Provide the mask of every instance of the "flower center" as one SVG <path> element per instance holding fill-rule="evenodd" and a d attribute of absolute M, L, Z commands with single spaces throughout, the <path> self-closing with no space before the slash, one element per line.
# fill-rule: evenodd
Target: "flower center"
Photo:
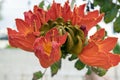
<path fill-rule="evenodd" d="M 50 42 L 45 42 L 44 44 L 43 42 L 43 47 L 45 52 L 49 57 L 51 52 L 52 47 L 52 43 Z"/>
<path fill-rule="evenodd" d="M 67 39 L 63 46 L 62 45 L 62 50 L 64 50 L 68 52 L 68 53 L 72 53 L 79 54 L 81 51 L 83 47 L 85 40 L 85 32 L 84 34 L 85 29 L 78 28 L 80 27 L 77 25 L 72 25 L 71 21 L 66 21 L 66 22 L 62 19 L 64 18 L 57 18 L 57 19 L 53 21 L 51 20 L 50 19 L 47 23 L 43 24 L 40 30 L 41 30 L 40 33 L 41 31 L 41 36 L 44 36 L 48 31 L 54 27 L 56 27 L 58 30 L 60 35 L 64 35 L 67 31 L 68 34 Z M 46 46 L 45 50 L 47 50 L 45 51 L 49 53 L 50 51 L 49 49 L 48 51 Z M 51 49 L 49 45 L 48 48 L 49 48 Z"/>

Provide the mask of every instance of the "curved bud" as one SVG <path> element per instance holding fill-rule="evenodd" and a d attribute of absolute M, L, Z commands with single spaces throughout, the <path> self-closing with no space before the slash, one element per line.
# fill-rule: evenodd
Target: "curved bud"
<path fill-rule="evenodd" d="M 65 45 L 66 50 L 69 52 L 72 48 L 74 44 L 72 37 L 69 32 L 67 38 Z"/>
<path fill-rule="evenodd" d="M 80 29 L 77 27 L 76 30 L 77 28 L 77 33 L 80 37 L 83 43 L 85 42 L 85 36 L 84 31 Z"/>
<path fill-rule="evenodd" d="M 70 32 L 70 34 L 74 40 L 75 35 L 74 31 L 70 28 L 72 27 L 66 27 L 65 29 L 69 34 Z"/>
<path fill-rule="evenodd" d="M 72 54 L 76 54 L 77 55 L 81 52 L 83 47 L 83 43 L 81 38 L 78 34 L 76 37 L 77 39 L 77 43 L 75 43 L 73 47 L 72 47 L 70 51 Z"/>

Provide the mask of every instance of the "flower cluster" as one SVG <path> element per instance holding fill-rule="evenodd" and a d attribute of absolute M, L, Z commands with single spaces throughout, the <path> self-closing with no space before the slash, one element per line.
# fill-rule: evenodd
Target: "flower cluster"
<path fill-rule="evenodd" d="M 69 5 L 69 1 L 67 1 L 62 7 L 59 3 L 55 3 L 53 0 L 53 3 L 51 7 L 47 11 L 40 8 L 38 6 L 34 6 L 34 7 L 33 11 L 29 11 L 24 13 L 24 20 L 22 19 L 16 19 L 16 21 L 17 31 L 10 28 L 8 28 L 8 32 L 9 42 L 11 46 L 20 48 L 26 51 L 34 52 L 34 53 L 39 60 L 40 63 L 43 68 L 47 68 L 51 66 L 55 63 L 59 61 L 63 58 L 66 58 L 67 55 L 72 55 L 76 57 L 75 59 L 79 59 L 79 62 L 80 60 L 82 64 L 92 67 L 97 68 L 102 68 L 106 70 L 113 66 L 116 66 L 120 61 L 120 55 L 113 54 L 111 51 L 115 46 L 117 42 L 117 38 L 113 37 L 105 37 L 105 29 L 102 28 L 97 31 L 94 35 L 90 36 L 90 39 L 87 39 L 87 35 L 89 30 L 95 26 L 96 26 L 98 22 L 100 22 L 104 15 L 104 13 L 100 14 L 98 10 L 86 13 L 84 12 L 86 4 L 80 5 L 79 7 L 75 6 L 73 10 L 71 10 Z"/>

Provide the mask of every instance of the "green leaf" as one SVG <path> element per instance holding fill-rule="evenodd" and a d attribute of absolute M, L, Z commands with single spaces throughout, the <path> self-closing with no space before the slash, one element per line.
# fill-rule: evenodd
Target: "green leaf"
<path fill-rule="evenodd" d="M 107 23 L 111 22 L 116 16 L 118 11 L 119 10 L 115 7 L 110 10 L 112 11 L 109 11 L 105 14 L 104 21 Z"/>
<path fill-rule="evenodd" d="M 115 6 L 116 5 L 111 2 L 108 2 L 105 0 L 105 2 L 101 7 L 100 5 L 101 9 L 100 7 L 100 12 L 102 12 L 106 13 L 112 10 L 113 6 L 114 8 Z M 106 6 L 106 4 L 107 4 L 107 5 Z"/>
<path fill-rule="evenodd" d="M 118 0 L 119 2 L 120 4 L 120 0 Z"/>
<path fill-rule="evenodd" d="M 88 69 L 86 74 L 89 75 L 92 73 L 91 68 L 92 67 L 87 66 L 86 68 Z"/>
<path fill-rule="evenodd" d="M 77 59 L 77 55 L 74 54 L 73 53 L 69 59 L 69 61 L 71 61 Z"/>
<path fill-rule="evenodd" d="M 51 74 L 52 78 L 55 74 L 57 74 L 58 71 L 61 67 L 61 60 L 55 63 L 51 66 Z"/>
<path fill-rule="evenodd" d="M 75 64 L 75 68 L 78 70 L 82 70 L 85 66 L 86 65 L 79 60 L 77 60 L 77 62 Z"/>
<path fill-rule="evenodd" d="M 50 8 L 50 3 L 47 7 L 47 10 L 51 9 Z"/>
<path fill-rule="evenodd" d="M 44 0 L 42 0 L 39 5 L 39 7 L 43 9 L 44 5 Z"/>
<path fill-rule="evenodd" d="M 92 66 L 92 69 L 96 74 L 100 76 L 104 76 L 106 73 L 108 71 L 102 68 L 93 68 Z"/>
<path fill-rule="evenodd" d="M 117 17 L 114 23 L 114 31 L 119 33 L 120 31 L 120 14 L 119 17 Z"/>
<path fill-rule="evenodd" d="M 33 74 L 33 76 L 32 80 L 37 80 L 43 77 L 43 73 L 40 71 L 36 72 Z"/>
<path fill-rule="evenodd" d="M 65 45 L 62 45 L 61 50 L 61 54 L 62 52 L 61 58 L 65 59 L 68 55 L 70 53 L 66 51 Z"/>
<path fill-rule="evenodd" d="M 97 30 L 101 29 L 101 26 L 100 25 L 96 25 Z"/>
<path fill-rule="evenodd" d="M 100 5 L 100 6 L 106 1 L 104 0 L 94 0 L 94 6 Z"/>
<path fill-rule="evenodd" d="M 114 47 L 113 51 L 115 54 L 120 54 L 120 45 L 118 43 L 115 48 Z"/>
<path fill-rule="evenodd" d="M 100 7 L 100 11 L 106 13 L 106 11 L 112 10 L 110 9 L 114 7 L 113 6 L 112 0 L 94 0 L 94 4 L 95 6 L 99 5 Z M 107 5 L 106 6 L 106 4 L 107 4 Z"/>

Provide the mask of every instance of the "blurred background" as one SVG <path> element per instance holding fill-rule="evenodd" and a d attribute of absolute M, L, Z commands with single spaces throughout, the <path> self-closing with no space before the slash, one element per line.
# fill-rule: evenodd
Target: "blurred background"
<path fill-rule="evenodd" d="M 0 0 L 0 80 L 32 80 L 33 74 L 36 71 L 43 70 L 45 69 L 41 68 L 38 60 L 34 55 L 33 53 L 27 52 L 19 49 L 11 48 L 9 45 L 7 35 L 7 27 L 12 27 L 10 28 L 16 29 L 15 22 L 15 18 L 24 18 L 24 16 L 23 14 L 25 11 L 32 10 L 34 5 L 39 5 L 39 3 L 43 0 Z M 87 3 L 89 6 L 85 9 L 89 10 L 93 9 L 91 7 L 93 4 L 94 9 L 99 9 L 100 11 L 105 13 L 105 17 L 99 24 L 99 26 L 104 27 L 108 32 L 108 36 L 114 36 L 119 38 L 118 41 L 118 45 L 116 51 L 118 51 L 120 54 L 120 45 L 119 47 L 120 39 L 120 15 L 120 0 L 74 0 L 70 0 L 71 6 L 74 6 L 75 4 L 79 5 L 85 3 Z M 61 62 L 63 62 L 61 70 L 58 72 L 59 73 L 52 78 L 51 78 L 50 74 L 50 70 L 48 68 L 47 72 L 44 77 L 44 80 L 84 80 L 84 76 L 86 72 L 86 69 L 79 71 L 74 68 L 74 62 L 69 62 L 68 60 L 64 60 Z M 110 77 L 111 79 L 112 80 L 120 80 L 120 74 L 119 76 L 120 70 L 120 65 L 110 69 L 106 75 Z M 44 0 L 45 4 L 44 7 L 46 7 L 49 5 L 51 5 L 53 0 Z M 55 0 L 55 1 L 60 3 L 63 5 L 66 0 Z M 95 30 L 93 29 L 89 32 L 89 36 L 95 32 Z M 112 3 L 110 2 L 112 1 Z"/>

